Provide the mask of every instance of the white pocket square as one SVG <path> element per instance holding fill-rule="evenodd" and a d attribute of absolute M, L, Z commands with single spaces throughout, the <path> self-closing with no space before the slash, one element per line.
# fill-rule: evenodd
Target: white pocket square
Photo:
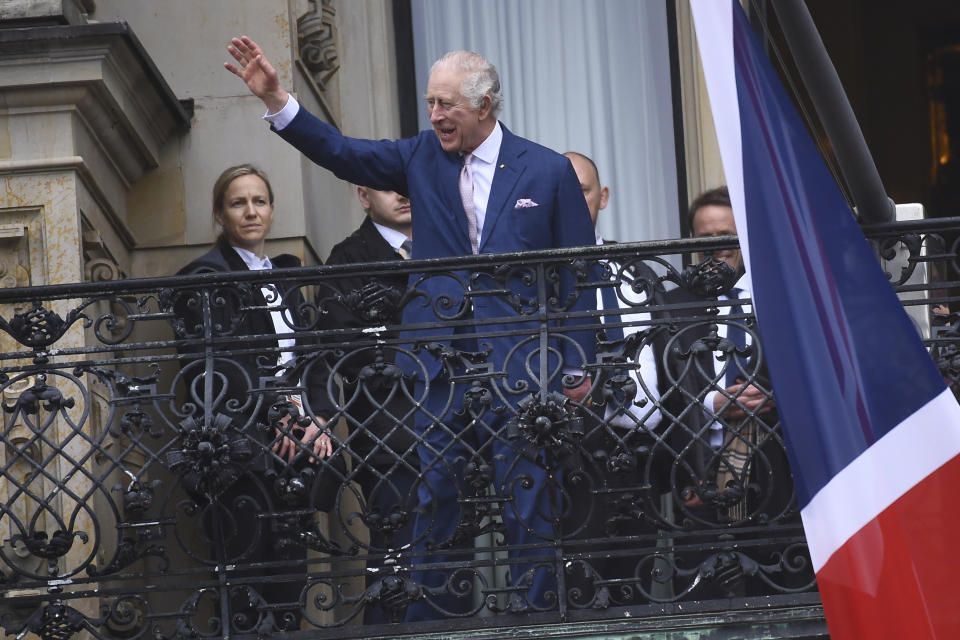
<path fill-rule="evenodd" d="M 515 208 L 526 208 L 540 206 L 536 202 L 530 199 L 526 198 L 521 198 L 516 201 Z"/>

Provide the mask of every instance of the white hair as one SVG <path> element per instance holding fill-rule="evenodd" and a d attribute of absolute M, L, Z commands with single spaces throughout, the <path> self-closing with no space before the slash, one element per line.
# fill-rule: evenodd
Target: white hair
<path fill-rule="evenodd" d="M 502 93 L 498 74 L 494 65 L 481 55 L 469 51 L 460 50 L 449 52 L 440 57 L 431 67 L 431 76 L 438 67 L 451 67 L 464 72 L 464 78 L 460 90 L 461 95 L 467 99 L 472 109 L 479 109 L 482 103 L 483 97 L 489 95 L 491 102 L 491 112 L 494 118 L 498 117 L 502 107 Z"/>

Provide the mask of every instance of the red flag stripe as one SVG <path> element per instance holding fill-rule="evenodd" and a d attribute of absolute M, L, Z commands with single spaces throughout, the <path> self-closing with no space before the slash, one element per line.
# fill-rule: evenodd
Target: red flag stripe
<path fill-rule="evenodd" d="M 849 539 L 912 488 L 960 453 L 960 430 L 945 425 L 960 424 L 960 407 L 951 392 L 946 389 L 886 434 L 832 478 L 801 511 L 814 570 L 819 571 L 836 551 Z"/>
<path fill-rule="evenodd" d="M 953 640 L 955 630 L 960 628 L 960 594 L 953 562 L 948 561 L 958 553 L 952 536 L 960 530 L 960 511 L 956 502 L 956 493 L 960 483 L 960 456 L 956 456 L 915 486 L 860 530 L 836 552 L 816 575 L 832 636 L 838 638 L 872 640 L 921 640 L 926 639 Z M 892 465 L 886 473 L 899 474 L 899 469 Z"/>

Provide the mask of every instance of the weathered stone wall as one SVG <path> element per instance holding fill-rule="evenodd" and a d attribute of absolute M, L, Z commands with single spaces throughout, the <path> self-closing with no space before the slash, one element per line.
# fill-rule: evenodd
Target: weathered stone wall
<path fill-rule="evenodd" d="M 255 0 L 218 0 L 199 3 L 189 0 L 169 0 L 162 3 L 99 0 L 89 18 L 98 21 L 127 21 L 178 98 L 194 100 L 190 131 L 166 147 L 158 166 L 130 188 L 129 209 L 136 212 L 138 251 L 134 258 L 133 273 L 146 276 L 172 272 L 206 247 L 216 235 L 210 216 L 211 185 L 223 167 L 249 160 L 269 173 L 277 198 L 272 251 L 291 250 L 309 264 L 326 257 L 330 248 L 358 224 L 362 216 L 352 187 L 309 162 L 270 131 L 261 118 L 265 110 L 239 79 L 225 71 L 221 63 L 230 59 L 225 48 L 231 37 L 245 33 L 258 41 L 277 68 L 282 80 L 313 113 L 338 125 L 349 135 L 364 137 L 395 137 L 399 135 L 393 43 L 391 3 L 387 0 L 340 1 L 294 0 L 267 3 Z M 298 33 L 313 34 L 312 43 L 301 42 Z M 325 57 L 305 59 L 305 54 L 319 52 Z"/>

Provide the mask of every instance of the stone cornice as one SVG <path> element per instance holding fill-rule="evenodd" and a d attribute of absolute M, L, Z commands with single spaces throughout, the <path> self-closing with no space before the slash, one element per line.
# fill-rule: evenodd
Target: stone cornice
<path fill-rule="evenodd" d="M 0 88 L 5 98 L 4 110 L 9 114 L 59 104 L 73 104 L 79 109 L 96 137 L 128 182 L 136 180 L 145 170 L 157 166 L 160 148 L 175 133 L 190 128 L 190 118 L 126 22 L 0 29 Z"/>
<path fill-rule="evenodd" d="M 0 24 L 4 27 L 19 24 L 23 26 L 35 25 L 76 24 L 86 23 L 83 11 L 89 11 L 93 5 L 93 0 L 87 0 L 82 4 L 77 0 L 3 0 L 0 4 Z"/>

